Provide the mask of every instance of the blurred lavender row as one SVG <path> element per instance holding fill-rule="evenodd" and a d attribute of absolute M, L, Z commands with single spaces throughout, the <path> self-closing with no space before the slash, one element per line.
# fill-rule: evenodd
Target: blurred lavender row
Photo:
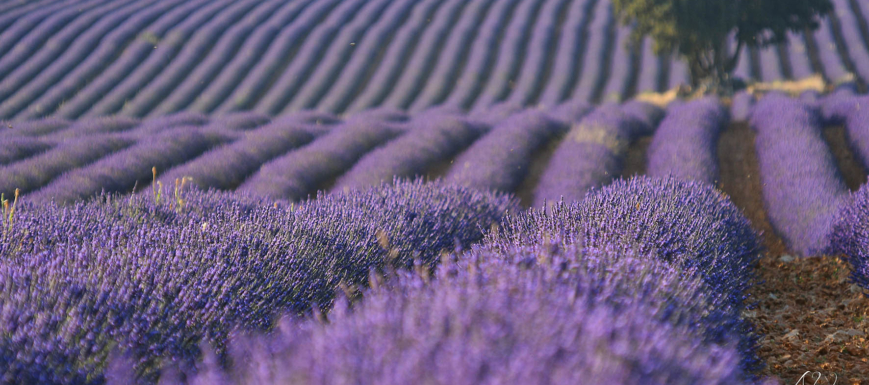
<path fill-rule="evenodd" d="M 765 207 L 771 222 L 793 251 L 805 256 L 817 255 L 827 247 L 832 223 L 842 200 L 848 191 L 840 175 L 833 157 L 821 133 L 823 121 L 820 108 L 779 94 L 768 94 L 758 102 L 752 114 L 751 125 L 757 131 L 756 148 L 762 182 Z"/>
<path fill-rule="evenodd" d="M 720 133 L 728 124 L 728 114 L 717 98 L 709 97 L 681 104 L 677 104 L 670 107 L 667 114 L 658 127 L 648 150 L 647 175 L 659 177 L 673 176 L 680 179 L 693 180 L 713 184 L 718 180 L 717 140 Z"/>

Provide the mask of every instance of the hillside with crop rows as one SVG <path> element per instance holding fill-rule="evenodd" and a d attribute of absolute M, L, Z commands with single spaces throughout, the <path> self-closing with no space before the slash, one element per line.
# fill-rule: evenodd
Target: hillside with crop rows
<path fill-rule="evenodd" d="M 0 384 L 754 384 L 826 383 L 869 384 L 869 97 L 869 5 L 859 0 L 836 0 L 817 30 L 790 35 L 783 44 L 744 52 L 734 73 L 739 89 L 729 96 L 692 89 L 688 66 L 673 53 L 655 56 L 650 39 L 634 45 L 609 0 L 193 0 L 18 0 L 0 3 L 0 348 Z"/>

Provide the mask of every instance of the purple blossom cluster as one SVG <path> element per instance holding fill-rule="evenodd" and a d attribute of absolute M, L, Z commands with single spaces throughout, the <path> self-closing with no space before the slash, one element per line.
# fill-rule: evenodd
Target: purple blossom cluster
<path fill-rule="evenodd" d="M 752 115 L 751 124 L 757 132 L 756 149 L 763 188 L 764 203 L 771 222 L 793 251 L 805 256 L 817 255 L 827 247 L 832 224 L 840 203 L 848 191 L 840 175 L 831 152 L 822 136 L 822 119 L 820 111 L 817 107 L 783 95 L 769 94 L 758 102 Z"/>
<path fill-rule="evenodd" d="M 832 254 L 843 254 L 852 267 L 851 278 L 855 283 L 864 289 L 869 290 L 869 185 L 864 185 L 856 193 L 852 194 L 838 215 L 831 234 L 830 248 L 826 251 Z"/>
<path fill-rule="evenodd" d="M 187 373 L 190 384 L 300 384 L 304 383 L 457 384 L 539 383 L 558 384 L 595 383 L 620 384 L 699 384 L 752 383 L 748 375 L 739 369 L 739 354 L 732 342 L 708 343 L 696 325 L 703 324 L 705 315 L 717 312 L 715 299 L 701 281 L 681 270 L 647 257 L 604 250 L 583 250 L 575 246 L 545 245 L 538 247 L 514 247 L 504 251 L 477 248 L 430 272 L 418 268 L 419 274 L 402 273 L 387 280 L 371 278 L 377 285 L 365 292 L 363 301 L 351 309 L 347 300 L 340 300 L 326 321 L 284 318 L 272 334 L 238 334 L 230 343 L 231 370 L 224 370 L 213 355 L 194 368 L 166 368 L 166 384 L 182 384 L 181 375 Z M 114 364 L 113 383 L 130 382 L 129 365 L 121 361 Z"/>
<path fill-rule="evenodd" d="M 11 163 L 43 153 L 56 145 L 54 141 L 47 140 L 39 138 L 25 137 L 6 137 L 0 144 L 0 167 L 7 165 Z"/>
<path fill-rule="evenodd" d="M 103 383 L 110 353 L 116 352 L 129 358 L 133 375 L 142 382 L 156 382 L 160 367 L 169 361 L 191 366 L 200 356 L 200 345 L 210 345 L 223 356 L 232 327 L 267 331 L 274 323 L 275 314 L 308 314 L 313 306 L 323 311 L 330 309 L 334 292 L 367 284 L 369 274 L 421 264 L 433 268 L 441 253 L 468 247 L 482 238 L 482 231 L 496 225 L 507 212 L 519 210 L 512 198 L 439 183 L 428 184 L 406 181 L 361 192 L 325 196 L 295 209 L 238 193 L 187 191 L 175 197 L 171 188 L 163 189 L 161 202 L 157 196 L 136 195 L 131 197 L 107 196 L 69 206 L 20 204 L 13 224 L 4 223 L 0 236 L 0 279 L 6 291 L 0 304 L 0 376 L 1 382 L 48 383 Z"/>
<path fill-rule="evenodd" d="M 717 98 L 707 97 L 679 105 L 669 109 L 667 114 L 656 131 L 647 153 L 647 175 L 655 177 L 664 177 L 670 175 L 679 179 L 692 180 L 713 184 L 718 178 L 717 141 L 719 133 L 728 123 L 728 114 Z"/>
<path fill-rule="evenodd" d="M 456 159 L 445 178 L 446 180 L 477 189 L 489 189 L 507 192 L 515 191 L 525 178 L 527 174 L 532 155 L 568 129 L 566 125 L 548 118 L 542 111 L 529 110 L 512 116 L 493 127 L 491 131 L 476 142 Z"/>
<path fill-rule="evenodd" d="M 534 196 L 534 206 L 542 206 L 546 202 L 556 202 L 563 199 L 569 202 L 581 200 L 589 189 L 605 184 L 620 173 L 624 154 L 630 141 L 640 133 L 649 132 L 655 128 L 648 125 L 652 121 L 647 114 L 638 112 L 650 112 L 655 110 L 638 109 L 638 105 L 626 105 L 625 109 L 615 104 L 607 104 L 597 108 L 572 127 L 553 155 L 548 166 L 542 175 Z"/>

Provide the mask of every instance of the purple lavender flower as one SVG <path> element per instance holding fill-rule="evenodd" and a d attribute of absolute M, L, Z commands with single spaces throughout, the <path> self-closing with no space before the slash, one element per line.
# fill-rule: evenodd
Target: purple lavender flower
<path fill-rule="evenodd" d="M 647 175 L 654 177 L 664 177 L 671 175 L 679 179 L 694 180 L 712 184 L 718 179 L 718 166 L 716 152 L 718 134 L 728 123 L 728 113 L 716 98 L 709 97 L 686 103 L 677 107 L 671 108 L 657 130 L 648 150 Z"/>
<path fill-rule="evenodd" d="M 738 368 L 739 354 L 731 342 L 713 343 L 705 341 L 697 326 L 713 304 L 702 283 L 663 263 L 598 251 L 583 252 L 571 246 L 563 250 L 516 248 L 502 253 L 479 249 L 437 269 L 431 281 L 425 271 L 419 275 L 401 274 L 365 293 L 363 301 L 351 310 L 344 300 L 329 314 L 329 321 L 283 319 L 276 332 L 269 335 L 238 335 L 230 344 L 233 366 L 228 373 L 212 358 L 198 365 L 195 383 L 213 381 L 217 384 L 252 383 L 336 383 L 340 382 L 398 384 L 540 383 L 697 384 L 749 383 L 747 375 Z"/>
<path fill-rule="evenodd" d="M 848 191 L 836 167 L 834 159 L 821 134 L 822 120 L 818 109 L 786 96 L 768 95 L 759 101 L 753 112 L 751 123 L 757 132 L 756 147 L 763 189 L 764 202 L 771 223 L 795 252 L 805 256 L 810 256 L 822 252 L 828 245 L 831 226 L 839 204 Z"/>
<path fill-rule="evenodd" d="M 200 344 L 209 344 L 223 357 L 230 330 L 234 327 L 264 331 L 272 327 L 275 314 L 303 314 L 315 306 L 328 311 L 335 291 L 367 284 L 370 271 L 413 267 L 415 262 L 434 268 L 441 252 L 467 247 L 476 242 L 509 211 L 520 209 L 511 198 L 448 185 L 401 182 L 364 192 L 326 197 L 295 208 L 236 193 L 188 190 L 175 197 L 170 186 L 161 191 L 163 200 L 143 194 L 130 197 L 110 196 L 66 206 L 19 203 L 14 223 L 0 228 L 0 280 L 9 291 L 0 304 L 0 381 L 35 383 L 102 383 L 112 350 L 131 358 L 133 375 L 142 382 L 155 382 L 164 361 L 192 365 L 200 356 Z"/>
<path fill-rule="evenodd" d="M 849 198 L 838 215 L 831 234 L 830 248 L 826 251 L 832 254 L 843 254 L 852 266 L 851 279 L 858 285 L 864 289 L 869 289 L 869 185 L 864 185 Z"/>
<path fill-rule="evenodd" d="M 569 202 L 581 200 L 589 189 L 606 183 L 621 172 L 621 161 L 633 134 L 647 129 L 645 124 L 634 116 L 626 115 L 618 105 L 610 104 L 599 107 L 581 120 L 579 124 L 573 126 L 552 157 L 549 165 L 544 172 L 535 191 L 534 206 L 540 207 L 546 202 L 556 202 L 563 199 Z"/>
<path fill-rule="evenodd" d="M 490 189 L 508 192 L 515 191 L 525 178 L 533 154 L 552 140 L 567 130 L 567 126 L 547 118 L 543 112 L 530 110 L 510 117 L 504 120 L 455 159 L 445 180 L 481 190 Z"/>
<path fill-rule="evenodd" d="M 391 181 L 395 177 L 405 178 L 423 176 L 432 163 L 449 160 L 457 153 L 470 145 L 487 130 L 488 126 L 473 123 L 459 117 L 449 115 L 429 116 L 413 120 L 410 124 L 412 128 L 405 134 L 380 148 L 374 150 L 362 158 L 345 174 L 336 181 L 333 191 L 344 191 L 372 186 Z"/>

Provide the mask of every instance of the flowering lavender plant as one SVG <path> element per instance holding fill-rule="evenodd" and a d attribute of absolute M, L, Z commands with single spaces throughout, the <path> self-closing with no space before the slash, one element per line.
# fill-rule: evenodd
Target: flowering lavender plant
<path fill-rule="evenodd" d="M 240 335 L 231 341 L 232 364 L 228 372 L 213 358 L 197 364 L 191 383 L 235 384 L 356 383 L 402 384 L 414 383 L 459 384 L 539 383 L 700 384 L 748 383 L 748 376 L 738 368 L 739 355 L 732 342 L 713 343 L 703 340 L 702 319 L 717 310 L 703 283 L 661 261 L 604 250 L 582 250 L 574 246 L 562 247 L 554 244 L 541 247 L 514 247 L 504 251 L 477 249 L 431 272 L 418 270 L 419 274 L 402 274 L 385 281 L 373 276 L 374 288 L 365 293 L 363 301 L 351 310 L 343 299 L 329 315 L 329 322 L 284 318 L 276 332 L 268 335 Z M 114 374 L 118 383 L 131 380 L 122 362 Z M 182 383 L 169 378 L 166 383 Z"/>
<path fill-rule="evenodd" d="M 858 285 L 864 289 L 869 289 L 869 184 L 861 187 L 859 191 L 853 194 L 838 215 L 831 234 L 831 245 L 827 251 L 832 254 L 843 254 L 852 266 L 851 279 Z"/>

